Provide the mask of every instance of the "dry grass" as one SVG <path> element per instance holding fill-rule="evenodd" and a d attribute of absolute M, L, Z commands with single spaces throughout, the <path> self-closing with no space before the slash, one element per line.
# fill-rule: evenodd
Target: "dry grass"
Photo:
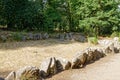
<path fill-rule="evenodd" d="M 19 69 L 19 68 L 29 65 L 40 67 L 39 66 L 42 60 L 46 59 L 46 58 L 54 56 L 57 57 L 63 57 L 69 60 L 71 60 L 71 59 L 73 56 L 77 51 L 85 49 L 86 47 L 93 46 L 86 43 L 81 43 L 73 41 L 64 41 L 64 42 L 57 40 L 50 39 L 48 40 L 30 41 L 24 42 L 18 42 L 4 43 L 0 43 L 0 77 L 5 77 L 10 71 Z"/>

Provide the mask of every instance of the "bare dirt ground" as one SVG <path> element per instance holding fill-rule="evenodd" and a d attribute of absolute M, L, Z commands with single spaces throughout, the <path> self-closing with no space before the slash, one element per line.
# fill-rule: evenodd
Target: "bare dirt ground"
<path fill-rule="evenodd" d="M 64 42 L 56 40 L 51 39 L 49 40 L 29 41 L 25 42 L 18 42 L 4 43 L 0 43 L 0 77 L 6 77 L 12 70 L 16 70 L 25 66 L 26 66 L 30 65 L 39 67 L 41 62 L 45 59 L 49 57 L 55 56 L 56 57 L 61 57 L 65 58 L 69 60 L 71 60 L 75 53 L 86 48 L 87 47 L 93 46 L 93 45 L 86 43 L 82 43 L 74 41 L 64 41 Z M 120 54 L 116 54 L 114 55 L 110 55 L 103 58 L 93 63 L 88 65 L 81 69 L 76 69 L 64 71 L 46 80 L 120 80 L 120 60 Z"/>
<path fill-rule="evenodd" d="M 0 43 L 0 77 L 6 77 L 10 71 L 11 72 L 12 70 L 16 70 L 25 66 L 29 66 L 30 65 L 39 67 L 41 62 L 45 59 L 49 57 L 61 57 L 65 58 L 69 60 L 71 60 L 74 54 L 80 50 L 82 50 L 86 48 L 86 47 L 93 46 L 87 43 L 83 43 L 72 41 L 62 41 L 50 39 L 48 40 L 44 40 L 32 41 L 22 42 Z"/>

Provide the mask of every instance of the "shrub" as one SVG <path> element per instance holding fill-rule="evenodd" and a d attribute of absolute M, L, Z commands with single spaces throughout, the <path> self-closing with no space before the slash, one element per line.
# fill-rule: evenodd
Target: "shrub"
<path fill-rule="evenodd" d="M 118 32 L 113 32 L 111 35 L 112 39 L 114 37 L 120 37 L 120 33 Z"/>
<path fill-rule="evenodd" d="M 93 44 L 97 44 L 98 42 L 98 41 L 97 37 L 88 37 L 88 42 Z"/>
<path fill-rule="evenodd" d="M 12 35 L 12 39 L 16 41 L 21 41 L 22 39 L 23 34 L 19 33 L 13 33 Z"/>

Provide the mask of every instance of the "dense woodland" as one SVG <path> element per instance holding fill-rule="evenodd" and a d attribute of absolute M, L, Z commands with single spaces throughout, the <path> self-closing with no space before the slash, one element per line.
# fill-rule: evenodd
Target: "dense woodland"
<path fill-rule="evenodd" d="M 110 34 L 114 32 L 120 32 L 120 11 L 119 7 L 120 1 L 118 0 L 0 0 L 0 25 L 6 26 L 7 24 L 7 28 L 8 30 L 21 31 L 34 31 L 53 32 L 57 32 L 55 31 L 62 32 L 83 32 L 83 33 L 91 35 L 91 36 L 96 35 L 101 35 Z"/>

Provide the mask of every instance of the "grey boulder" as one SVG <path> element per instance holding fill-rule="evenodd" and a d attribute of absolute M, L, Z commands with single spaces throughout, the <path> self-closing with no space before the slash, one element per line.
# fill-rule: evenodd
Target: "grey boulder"
<path fill-rule="evenodd" d="M 16 80 L 42 80 L 39 72 L 39 69 L 35 67 L 30 66 L 26 66 L 26 67 L 20 69 L 16 71 Z"/>
<path fill-rule="evenodd" d="M 87 55 L 85 51 L 81 51 L 79 52 L 78 52 L 76 56 L 72 59 L 72 66 L 70 67 L 74 68 L 78 68 L 83 67 L 86 61 L 87 57 Z"/>
<path fill-rule="evenodd" d="M 5 79 L 6 80 L 42 80 L 41 75 L 40 77 L 39 69 L 35 67 L 30 66 L 26 66 L 26 67 L 20 69 L 16 71 L 12 71 Z"/>
<path fill-rule="evenodd" d="M 65 70 L 69 70 L 67 69 L 71 68 L 71 64 L 70 61 L 67 60 L 63 58 L 58 58 L 56 59 L 57 71 L 59 72 Z"/>
<path fill-rule="evenodd" d="M 50 57 L 52 58 L 49 58 L 43 61 L 40 66 L 40 73 L 43 78 L 45 78 L 49 76 L 57 73 L 56 65 L 56 61 L 55 57 Z"/>
<path fill-rule="evenodd" d="M 16 75 L 15 71 L 13 71 L 10 73 L 9 74 L 5 79 L 6 80 L 16 80 Z"/>

